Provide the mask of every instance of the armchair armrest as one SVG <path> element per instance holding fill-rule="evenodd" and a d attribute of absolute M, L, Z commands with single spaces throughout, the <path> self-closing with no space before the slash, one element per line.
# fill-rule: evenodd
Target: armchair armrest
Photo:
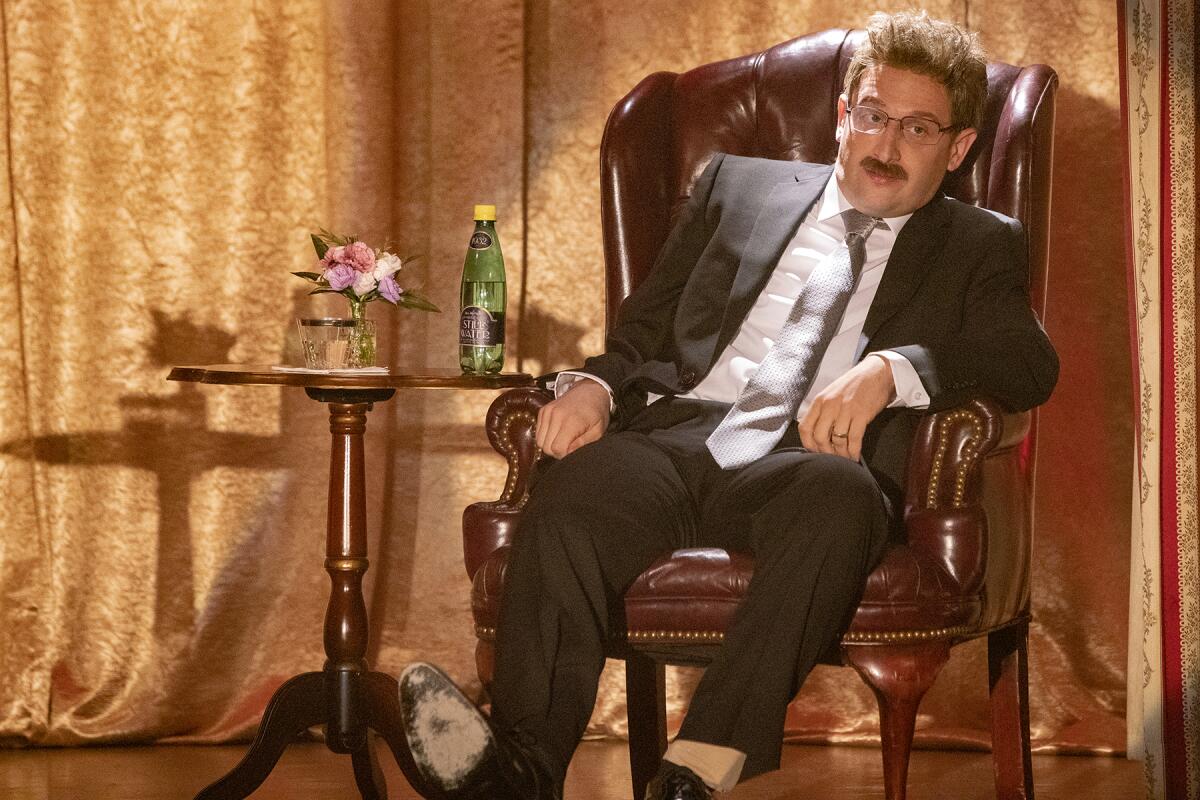
<path fill-rule="evenodd" d="M 468 576 L 472 577 L 492 552 L 510 542 L 521 511 L 528 497 L 530 477 L 538 457 L 534 428 L 539 409 L 553 399 L 553 393 L 544 389 L 522 387 L 504 392 L 491 403 L 486 420 L 486 429 L 491 446 L 508 461 L 508 471 L 503 491 L 498 500 L 472 504 L 463 511 L 464 562 Z"/>
<path fill-rule="evenodd" d="M 922 551 L 937 561 L 965 592 L 974 592 L 982 585 L 989 555 L 988 547 L 989 521 L 985 512 L 983 476 L 985 461 L 1008 454 L 1019 457 L 1018 447 L 1031 429 L 1031 412 L 1005 413 L 996 402 L 986 398 L 977 398 L 955 408 L 927 415 L 921 420 L 909 456 L 906 484 L 905 519 L 908 546 Z M 1007 486 L 992 487 L 1003 492 Z"/>

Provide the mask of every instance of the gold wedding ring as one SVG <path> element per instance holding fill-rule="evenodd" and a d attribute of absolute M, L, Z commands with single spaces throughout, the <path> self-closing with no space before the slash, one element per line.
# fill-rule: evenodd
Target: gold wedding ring
<path fill-rule="evenodd" d="M 843 439 L 848 438 L 848 433 L 831 433 L 831 438 L 841 438 Z"/>

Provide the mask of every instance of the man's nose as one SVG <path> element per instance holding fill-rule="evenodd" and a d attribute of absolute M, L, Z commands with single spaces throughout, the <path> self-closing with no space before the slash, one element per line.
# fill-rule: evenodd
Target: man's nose
<path fill-rule="evenodd" d="M 885 163 L 890 163 L 900 159 L 900 150 L 899 146 L 902 133 L 899 120 L 888 119 L 884 129 L 874 136 L 875 142 L 874 155 L 879 160 Z"/>

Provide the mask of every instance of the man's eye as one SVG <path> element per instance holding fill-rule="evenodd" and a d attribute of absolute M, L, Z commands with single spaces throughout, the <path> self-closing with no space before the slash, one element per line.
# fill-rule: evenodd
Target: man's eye
<path fill-rule="evenodd" d="M 887 117 L 883 113 L 868 108 L 863 114 L 866 121 L 872 126 L 885 124 Z"/>
<path fill-rule="evenodd" d="M 932 129 L 930 125 L 922 121 L 907 121 L 904 127 L 908 135 L 917 138 L 924 138 L 930 135 Z"/>

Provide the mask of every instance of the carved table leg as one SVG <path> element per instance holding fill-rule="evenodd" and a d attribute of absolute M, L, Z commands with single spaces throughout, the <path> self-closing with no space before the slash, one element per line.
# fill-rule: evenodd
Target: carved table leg
<path fill-rule="evenodd" d="M 365 476 L 363 438 L 366 426 L 367 403 L 330 403 L 330 429 L 332 436 L 325 569 L 330 574 L 331 591 L 324 624 L 325 669 L 330 677 L 329 716 L 326 732 L 326 743 L 333 752 L 349 753 L 362 748 L 366 735 L 359 678 L 367 669 L 368 616 L 362 590 L 362 579 L 368 567 L 365 516 Z"/>
<path fill-rule="evenodd" d="M 195 800 L 241 800 L 249 795 L 266 779 L 286 747 L 308 728 L 323 723 L 326 717 L 324 673 L 310 672 L 291 678 L 278 689 L 268 704 L 256 736 L 245 756 L 232 771 L 197 794 Z"/>
<path fill-rule="evenodd" d="M 386 800 L 386 784 L 370 742 L 369 728 L 383 735 L 407 779 L 419 789 L 416 770 L 401 729 L 396 680 L 384 674 L 368 672 L 366 657 L 368 641 L 368 617 L 361 584 L 368 567 L 365 510 L 364 438 L 367 414 L 373 402 L 389 399 L 395 390 L 307 389 L 309 397 L 329 404 L 332 437 L 325 568 L 330 577 L 331 589 L 324 624 L 324 645 L 327 658 L 323 672 L 307 672 L 284 683 L 269 703 L 256 738 L 243 760 L 227 775 L 200 792 L 195 800 L 242 800 L 264 781 L 287 745 L 308 727 L 324 723 L 327 746 L 336 753 L 351 754 L 357 785 L 364 800 Z"/>
<path fill-rule="evenodd" d="M 374 737 L 368 735 L 360 749 L 355 750 L 351 753 L 356 783 L 363 800 L 386 800 L 387 796 L 386 780 L 376 755 Z"/>

